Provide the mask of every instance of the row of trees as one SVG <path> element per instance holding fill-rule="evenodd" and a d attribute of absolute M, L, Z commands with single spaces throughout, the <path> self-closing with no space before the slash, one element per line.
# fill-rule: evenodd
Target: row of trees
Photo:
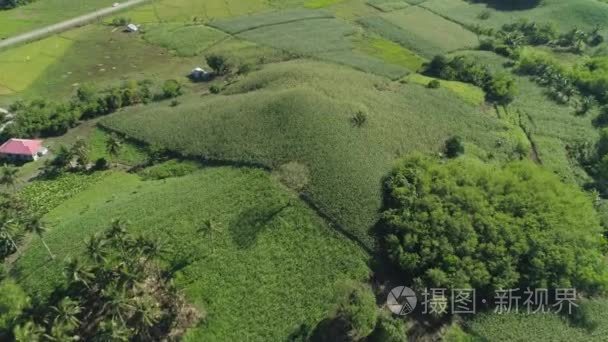
<path fill-rule="evenodd" d="M 20 6 L 28 4 L 36 0 L 0 0 L 0 9 L 11 9 Z"/>
<path fill-rule="evenodd" d="M 144 341 L 176 339 L 189 327 L 197 323 L 202 316 L 195 308 L 188 304 L 158 266 L 158 259 L 163 251 L 158 241 L 142 236 L 136 236 L 128 233 L 126 223 L 116 219 L 105 232 L 93 235 L 86 242 L 86 259 L 67 259 L 64 270 L 66 285 L 56 288 L 48 301 L 31 305 L 23 292 L 18 289 L 14 283 L 7 281 L 0 285 L 0 303 L 9 303 L 13 306 L 0 312 L 0 340 L 37 341 L 43 340 L 56 341 Z"/>
<path fill-rule="evenodd" d="M 498 105 L 506 106 L 512 102 L 516 95 L 517 91 L 514 79 L 506 73 L 501 73 L 493 74 L 487 66 L 480 64 L 472 58 L 467 56 L 458 56 L 451 58 L 440 55 L 434 58 L 426 67 L 424 73 L 430 76 L 441 78 L 447 80 L 454 80 L 473 84 L 483 89 L 486 93 L 487 100 Z"/>
<path fill-rule="evenodd" d="M 0 135 L 0 141 L 13 137 L 27 138 L 32 137 L 54 136 L 64 134 L 70 128 L 75 126 L 79 120 L 92 118 L 112 113 L 121 108 L 138 104 L 145 104 L 151 101 L 163 100 L 180 96 L 183 92 L 182 86 L 177 80 L 167 80 L 156 90 L 152 81 L 128 81 L 119 86 L 99 90 L 90 85 L 84 85 L 77 90 L 75 96 L 67 103 L 57 103 L 41 99 L 30 101 L 18 101 L 11 105 L 9 109 L 14 115 L 11 121 Z"/>
<path fill-rule="evenodd" d="M 597 46 L 605 40 L 601 33 L 601 28 L 599 25 L 588 32 L 575 28 L 563 34 L 559 34 L 556 26 L 551 23 L 544 23 L 540 24 L 523 19 L 512 23 L 506 24 L 496 31 L 492 29 L 483 30 L 479 32 L 490 37 L 481 40 L 480 47 L 483 50 L 493 51 L 505 56 L 517 58 L 521 52 L 521 48 L 526 45 L 536 46 L 541 45 L 546 45 L 566 50 L 577 53 L 581 53 L 589 46 Z"/>
<path fill-rule="evenodd" d="M 43 236 L 47 229 L 40 216 L 29 209 L 25 202 L 21 200 L 18 196 L 5 193 L 1 193 L 0 200 L 0 261 L 2 261 L 11 255 L 16 253 L 20 253 L 20 247 L 26 234 L 34 234 L 39 237 L 51 258 L 55 257 L 44 240 Z M 15 186 L 16 169 L 5 166 L 0 171 L 0 180 L 4 186 Z"/>

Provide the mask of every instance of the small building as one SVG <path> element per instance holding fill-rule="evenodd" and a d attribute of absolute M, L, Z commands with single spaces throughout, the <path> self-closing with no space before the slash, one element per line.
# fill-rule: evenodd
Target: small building
<path fill-rule="evenodd" d="M 139 30 L 138 26 L 134 24 L 128 24 L 126 27 L 126 31 L 129 32 L 138 32 Z"/>
<path fill-rule="evenodd" d="M 40 157 L 48 153 L 48 149 L 42 145 L 42 140 L 14 139 L 10 139 L 0 146 L 0 160 L 1 158 L 17 161 L 31 161 L 36 160 Z"/>
<path fill-rule="evenodd" d="M 207 72 L 207 71 L 200 67 L 195 67 L 191 72 L 189 76 L 192 80 L 198 81 L 205 80 L 209 80 L 211 77 L 211 73 Z"/>

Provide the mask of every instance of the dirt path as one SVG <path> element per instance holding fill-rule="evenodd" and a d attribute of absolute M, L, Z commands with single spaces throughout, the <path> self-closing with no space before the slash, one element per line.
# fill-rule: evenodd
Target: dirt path
<path fill-rule="evenodd" d="M 95 20 L 126 9 L 148 1 L 149 0 L 130 0 L 113 7 L 108 7 L 55 24 L 38 29 L 0 41 L 0 50 L 19 44 L 41 39 L 53 34 L 59 33 L 70 29 L 76 27 L 85 25 Z M 107 1 L 111 2 L 112 0 Z"/>

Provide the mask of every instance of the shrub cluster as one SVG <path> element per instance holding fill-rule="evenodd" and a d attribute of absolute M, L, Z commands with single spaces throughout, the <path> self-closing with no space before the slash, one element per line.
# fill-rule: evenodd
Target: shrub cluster
<path fill-rule="evenodd" d="M 516 87 L 514 79 L 506 73 L 493 74 L 487 66 L 480 64 L 470 57 L 464 56 L 458 56 L 451 59 L 447 57 L 439 55 L 434 58 L 426 67 L 425 74 L 447 80 L 454 80 L 473 84 L 483 89 L 486 93 L 486 97 L 488 101 L 501 105 L 507 105 L 513 101 L 516 93 Z"/>
<path fill-rule="evenodd" d="M 18 101 L 11 105 L 9 109 L 14 115 L 11 121 L 0 135 L 0 142 L 13 137 L 27 138 L 63 135 L 70 128 L 75 126 L 79 120 L 93 118 L 112 113 L 124 107 L 177 97 L 183 93 L 182 85 L 177 80 L 166 80 L 159 90 L 153 91 L 154 84 L 150 81 L 128 81 L 117 87 L 111 87 L 100 91 L 89 85 L 85 85 L 79 88 L 73 98 L 68 103 L 59 103 L 41 99 L 30 101 Z"/>

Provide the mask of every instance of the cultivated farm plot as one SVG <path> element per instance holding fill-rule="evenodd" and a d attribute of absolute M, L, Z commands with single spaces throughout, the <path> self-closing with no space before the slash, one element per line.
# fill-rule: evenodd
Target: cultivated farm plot
<path fill-rule="evenodd" d="M 369 5 L 384 12 L 389 12 L 406 8 L 410 6 L 410 4 L 404 0 L 368 0 L 367 3 Z"/>
<path fill-rule="evenodd" d="M 267 0 L 207 0 L 203 1 L 195 0 L 155 0 L 148 4 L 137 7 L 116 16 L 119 17 L 126 17 L 139 24 L 173 22 L 189 23 L 196 22 L 207 22 L 212 21 L 218 18 L 224 18 L 251 14 L 266 10 L 273 8 Z"/>
<path fill-rule="evenodd" d="M 403 10 L 382 14 L 378 25 L 374 27 L 375 31 L 386 38 L 402 44 L 406 47 L 421 54 L 423 57 L 431 58 L 436 55 L 458 50 L 476 47 L 478 43 L 478 38 L 474 33 L 453 22 L 447 20 L 422 8 L 413 6 Z M 403 32 L 392 33 L 395 29 L 395 26 Z M 382 21 L 387 21 L 383 25 Z"/>
<path fill-rule="evenodd" d="M 261 45 L 265 45 L 297 55 L 307 57 L 312 57 L 350 66 L 356 69 L 388 77 L 393 79 L 397 79 L 407 74 L 408 70 L 397 64 L 391 64 L 362 52 L 357 51 L 354 39 L 360 32 L 351 24 L 340 19 L 333 18 L 328 12 L 320 11 L 292 10 L 216 22 L 212 23 L 213 26 L 231 33 L 236 33 L 237 37 L 251 41 Z"/>
<path fill-rule="evenodd" d="M 438 151 L 450 135 L 458 134 L 469 143 L 499 156 L 502 150 L 512 150 L 508 143 L 496 148 L 497 139 L 508 141 L 508 129 L 494 117 L 461 100 L 450 91 L 440 89 L 436 91 L 415 85 L 388 82 L 386 79 L 330 64 L 305 61 L 292 61 L 269 65 L 224 90 L 224 95 L 183 97 L 180 106 L 171 109 L 163 104 L 132 109 L 103 119 L 101 124 L 138 140 L 163 146 L 190 157 L 245 163 L 262 164 L 273 168 L 292 161 L 305 165 L 310 171 L 310 182 L 305 191 L 319 207 L 361 240 L 371 246 L 368 230 L 375 222 L 381 203 L 381 181 L 391 167 L 396 157 L 411 151 Z M 360 129 L 352 124 L 352 116 L 360 110 L 367 115 L 367 121 Z"/>
<path fill-rule="evenodd" d="M 302 324 L 313 326 L 325 317 L 334 302 L 336 283 L 347 280 L 363 281 L 368 276 L 367 257 L 355 244 L 335 232 L 294 196 L 288 193 L 264 171 L 224 167 L 200 170 L 186 176 L 158 181 L 142 181 L 137 175 L 117 172 L 108 173 L 99 181 L 57 207 L 43 218 L 50 229 L 44 238 L 57 258 L 52 262 L 39 240 L 35 239 L 17 262 L 13 272 L 27 291 L 36 296 L 43 296 L 62 281 L 63 260 L 68 256 L 79 257 L 84 251 L 84 240 L 92 234 L 106 229 L 114 217 L 131 221 L 128 231 L 159 239 L 164 250 L 163 265 L 172 272 L 176 286 L 184 292 L 189 301 L 205 312 L 206 321 L 186 334 L 184 341 L 235 341 L 240 340 L 255 341 L 284 340 Z M 216 229 L 209 235 L 199 230 L 206 220 L 213 220 Z"/>
<path fill-rule="evenodd" d="M 496 9 L 481 3 L 474 3 L 462 0 L 428 0 L 423 2 L 421 6 L 441 15 L 460 23 L 498 28 L 505 24 L 524 19 L 541 23 L 553 22 L 561 31 L 567 31 L 576 28 L 587 30 L 591 30 L 597 25 L 605 25 L 608 21 L 608 3 L 603 3 L 599 1 L 555 0 L 544 0 L 539 5 L 529 9 L 517 10 Z M 489 12 L 490 16 L 487 20 L 480 19 L 480 13 Z"/>

